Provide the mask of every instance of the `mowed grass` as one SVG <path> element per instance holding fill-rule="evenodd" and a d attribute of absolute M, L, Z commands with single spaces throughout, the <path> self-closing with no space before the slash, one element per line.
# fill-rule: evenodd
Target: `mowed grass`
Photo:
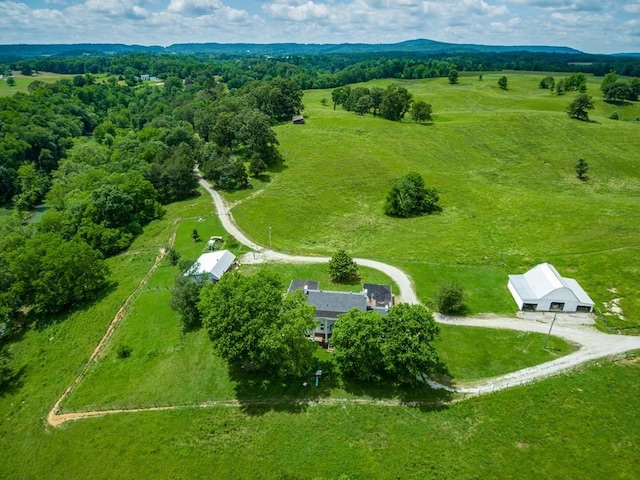
<path fill-rule="evenodd" d="M 251 401 L 260 398 L 281 399 L 326 397 L 339 398 L 399 398 L 407 400 L 439 399 L 442 395 L 426 387 L 415 389 L 393 383 L 365 384 L 355 383 L 341 379 L 330 354 L 319 348 L 316 368 L 322 368 L 325 372 L 321 389 L 310 389 L 301 385 L 303 381 L 313 382 L 312 371 L 309 378 L 276 381 L 270 377 L 230 370 L 225 362 L 215 355 L 210 341 L 204 330 L 182 332 L 179 316 L 169 306 L 172 285 L 179 270 L 165 262 L 160 265 L 136 300 L 98 361 L 62 407 L 63 411 L 145 407 L 164 405 L 195 404 L 199 402 L 233 400 Z M 547 350 L 542 349 L 545 335 L 497 330 L 444 326 L 438 348 L 446 367 L 448 381 L 461 382 L 499 375 L 550 360 L 571 351 L 572 347 L 562 340 L 554 337 Z M 244 265 L 240 271 L 250 275 L 261 269 L 268 269 L 280 275 L 286 286 L 291 279 L 318 280 L 323 290 L 361 291 L 361 283 L 337 284 L 330 281 L 326 264 L 302 265 L 271 263 L 264 265 Z M 181 250 L 196 253 L 191 233 L 194 222 L 214 233 L 220 228 L 216 217 L 197 217 L 183 220 L 177 225 L 176 246 L 182 245 Z M 372 269 L 360 268 L 361 282 L 390 284 L 397 292 L 397 286 L 382 273 Z M 118 349 L 126 346 L 131 350 L 130 358 L 118 358 Z"/>
<path fill-rule="evenodd" d="M 330 99 L 330 90 L 305 92 L 306 125 L 279 125 L 277 132 L 287 167 L 275 177 L 262 193 L 234 207 L 233 216 L 254 240 L 267 245 L 270 224 L 274 249 L 293 253 L 328 254 L 337 248 L 345 248 L 353 255 L 374 258 L 405 268 L 413 277 L 421 300 L 430 302 L 439 283 L 459 279 L 469 294 L 467 301 L 470 312 L 515 313 L 516 307 L 506 287 L 508 273 L 522 273 L 543 260 L 553 263 L 563 275 L 577 279 L 600 307 L 613 298 L 619 298 L 627 324 L 640 324 L 640 299 L 636 287 L 640 279 L 637 257 L 640 250 L 640 211 L 637 207 L 640 190 L 640 121 L 640 103 L 618 106 L 606 104 L 599 95 L 600 78 L 589 77 L 588 89 L 596 104 L 589 123 L 569 119 L 563 110 L 576 96 L 575 91 L 558 97 L 536 87 L 544 74 L 507 72 L 509 91 L 497 88 L 498 74 L 462 77 L 460 85 L 452 86 L 444 79 L 397 82 L 408 88 L 416 98 L 433 104 L 435 122 L 416 125 L 408 118 L 398 123 L 355 114 L 320 104 L 322 98 Z M 392 179 L 411 171 L 422 173 L 427 184 L 440 190 L 442 213 L 408 220 L 384 217 L 381 207 Z M 578 158 L 584 158 L 591 167 L 587 183 L 577 180 L 574 169 Z M 607 117 L 616 109 L 623 120 L 613 121 Z M 365 86 L 387 86 L 392 81 L 374 81 Z"/>

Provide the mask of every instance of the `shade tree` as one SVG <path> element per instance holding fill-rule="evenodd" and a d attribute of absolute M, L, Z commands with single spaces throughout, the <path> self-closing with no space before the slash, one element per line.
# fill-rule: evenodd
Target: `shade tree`
<path fill-rule="evenodd" d="M 583 121 L 589 121 L 588 111 L 593 109 L 594 107 L 592 100 L 590 96 L 586 94 L 579 94 L 565 109 L 566 113 L 571 117 Z"/>
<path fill-rule="evenodd" d="M 441 210 L 439 203 L 439 195 L 436 189 L 425 187 L 423 177 L 419 174 L 415 172 L 410 172 L 402 177 L 395 179 L 387 195 L 384 205 L 384 214 L 391 216 L 405 218 L 435 212 Z"/>
<path fill-rule="evenodd" d="M 232 365 L 262 370 L 280 377 L 305 375 L 310 369 L 316 344 L 307 338 L 307 333 L 315 328 L 314 307 L 307 305 L 303 294 L 299 291 L 283 296 L 284 287 L 279 275 L 262 269 L 254 275 L 247 276 L 234 272 L 225 274 L 218 283 L 205 285 L 200 295 L 199 309 L 202 315 L 202 321 L 217 353 Z"/>
<path fill-rule="evenodd" d="M 388 375 L 408 384 L 418 384 L 424 376 L 436 370 L 440 363 L 439 357 L 434 342 L 439 339 L 440 329 L 431 312 L 422 305 L 400 304 L 389 309 L 387 316 L 375 311 L 363 312 L 356 309 L 339 316 L 333 327 L 331 344 L 334 348 L 334 359 L 344 375 L 365 381 L 377 380 Z"/>

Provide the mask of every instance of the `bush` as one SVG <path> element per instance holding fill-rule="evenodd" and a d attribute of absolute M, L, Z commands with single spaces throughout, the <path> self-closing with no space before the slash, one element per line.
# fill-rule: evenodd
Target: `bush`
<path fill-rule="evenodd" d="M 131 354 L 132 350 L 132 348 L 126 345 L 122 344 L 120 345 L 119 345 L 116 351 L 118 358 L 123 359 L 129 358 Z"/>
<path fill-rule="evenodd" d="M 415 172 L 411 172 L 406 175 L 395 180 L 390 191 L 388 192 L 384 207 L 384 214 L 391 216 L 405 218 L 440 211 L 439 200 L 439 196 L 437 190 L 429 188 L 425 188 L 422 176 Z"/>
<path fill-rule="evenodd" d="M 463 313 L 465 307 L 464 304 L 464 290 L 458 283 L 449 283 L 440 286 L 439 290 L 436 295 L 436 304 L 439 312 L 448 315 Z"/>
<path fill-rule="evenodd" d="M 615 111 L 610 114 L 609 118 L 613 120 L 617 120 L 619 119 L 619 115 L 617 111 Z"/>
<path fill-rule="evenodd" d="M 167 259 L 172 266 L 176 266 L 181 257 L 180 253 L 179 253 L 173 248 L 168 246 L 166 255 Z"/>

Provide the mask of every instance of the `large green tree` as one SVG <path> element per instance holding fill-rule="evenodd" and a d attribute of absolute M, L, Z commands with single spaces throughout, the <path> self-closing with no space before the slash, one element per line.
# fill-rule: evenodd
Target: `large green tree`
<path fill-rule="evenodd" d="M 432 114 L 432 105 L 427 103 L 423 101 L 414 101 L 411 106 L 410 114 L 412 118 L 416 123 L 426 121 L 430 121 L 433 119 Z"/>
<path fill-rule="evenodd" d="M 440 329 L 432 314 L 426 307 L 419 305 L 400 304 L 390 309 L 386 318 L 385 340 L 382 350 L 387 370 L 403 381 L 413 384 L 418 383 L 423 375 L 433 372 L 439 366 L 439 357 L 434 342 L 439 339 Z"/>
<path fill-rule="evenodd" d="M 393 84 L 388 86 L 384 93 L 384 96 L 380 108 L 380 116 L 386 119 L 396 121 L 400 121 L 409 110 L 411 105 L 412 96 L 405 87 L 400 86 L 396 84 Z"/>
<path fill-rule="evenodd" d="M 307 305 L 304 296 L 301 292 L 296 292 L 283 297 L 284 288 L 280 277 L 274 273 L 263 270 L 254 275 L 248 276 L 232 273 L 225 274 L 218 283 L 206 285 L 201 292 L 199 306 L 202 316 L 202 321 L 213 343 L 215 351 L 231 364 L 239 366 L 249 366 L 266 371 L 278 376 L 299 376 L 309 372 L 313 359 L 313 354 L 316 344 L 308 340 L 306 334 L 315 327 L 314 307 Z"/>
<path fill-rule="evenodd" d="M 566 113 L 571 117 L 583 121 L 589 121 L 588 111 L 593 109 L 594 107 L 592 100 L 590 96 L 586 94 L 580 94 L 566 107 Z"/>
<path fill-rule="evenodd" d="M 205 283 L 183 275 L 179 275 L 176 279 L 172 293 L 170 303 L 170 307 L 180 315 L 184 331 L 188 331 L 202 326 L 202 316 L 198 306 L 201 291 Z"/>
<path fill-rule="evenodd" d="M 67 241 L 56 234 L 36 234 L 7 255 L 8 264 L 12 277 L 11 293 L 21 305 L 34 307 L 37 311 L 47 314 L 56 313 L 80 303 L 94 298 L 98 291 L 106 285 L 108 269 L 102 258 L 102 255 L 77 237 Z"/>
<path fill-rule="evenodd" d="M 339 316 L 333 328 L 331 343 L 334 348 L 334 357 L 344 375 L 365 381 L 376 380 L 387 374 L 407 383 L 414 384 L 419 383 L 423 376 L 432 373 L 438 366 L 440 362 L 434 343 L 439 337 L 440 329 L 431 312 L 422 305 L 401 304 L 391 308 L 386 316 L 374 311 L 363 312 L 356 309 Z"/>
<path fill-rule="evenodd" d="M 404 176 L 395 180 L 385 200 L 384 209 L 385 214 L 391 216 L 404 218 L 439 211 L 439 196 L 436 189 L 425 187 L 424 180 L 421 175 L 415 172 L 410 172 Z"/>
<path fill-rule="evenodd" d="M 385 364 L 382 352 L 383 341 L 385 332 L 385 319 L 376 311 L 363 311 L 353 308 L 350 312 L 340 315 L 334 325 L 330 344 L 335 348 L 333 356 L 343 375 L 366 381 L 379 380 L 385 371 Z"/>

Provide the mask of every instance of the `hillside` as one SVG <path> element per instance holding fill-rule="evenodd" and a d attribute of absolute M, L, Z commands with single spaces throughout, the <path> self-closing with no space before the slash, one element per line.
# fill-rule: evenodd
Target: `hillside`
<path fill-rule="evenodd" d="M 418 39 L 390 44 L 367 44 L 361 43 L 317 44 L 279 43 L 266 44 L 244 43 L 196 43 L 174 44 L 166 47 L 116 44 L 50 44 L 34 45 L 28 44 L 0 45 L 0 57 L 25 57 L 57 55 L 64 56 L 98 55 L 102 54 L 109 55 L 139 52 L 150 53 L 187 54 L 200 53 L 240 55 L 249 53 L 255 55 L 301 55 L 305 54 L 406 52 L 435 54 L 440 53 L 470 53 L 475 52 L 498 53 L 522 51 L 542 53 L 556 53 L 577 54 L 582 52 L 568 47 L 524 45 L 518 46 L 499 46 L 446 43 L 423 39 Z"/>

